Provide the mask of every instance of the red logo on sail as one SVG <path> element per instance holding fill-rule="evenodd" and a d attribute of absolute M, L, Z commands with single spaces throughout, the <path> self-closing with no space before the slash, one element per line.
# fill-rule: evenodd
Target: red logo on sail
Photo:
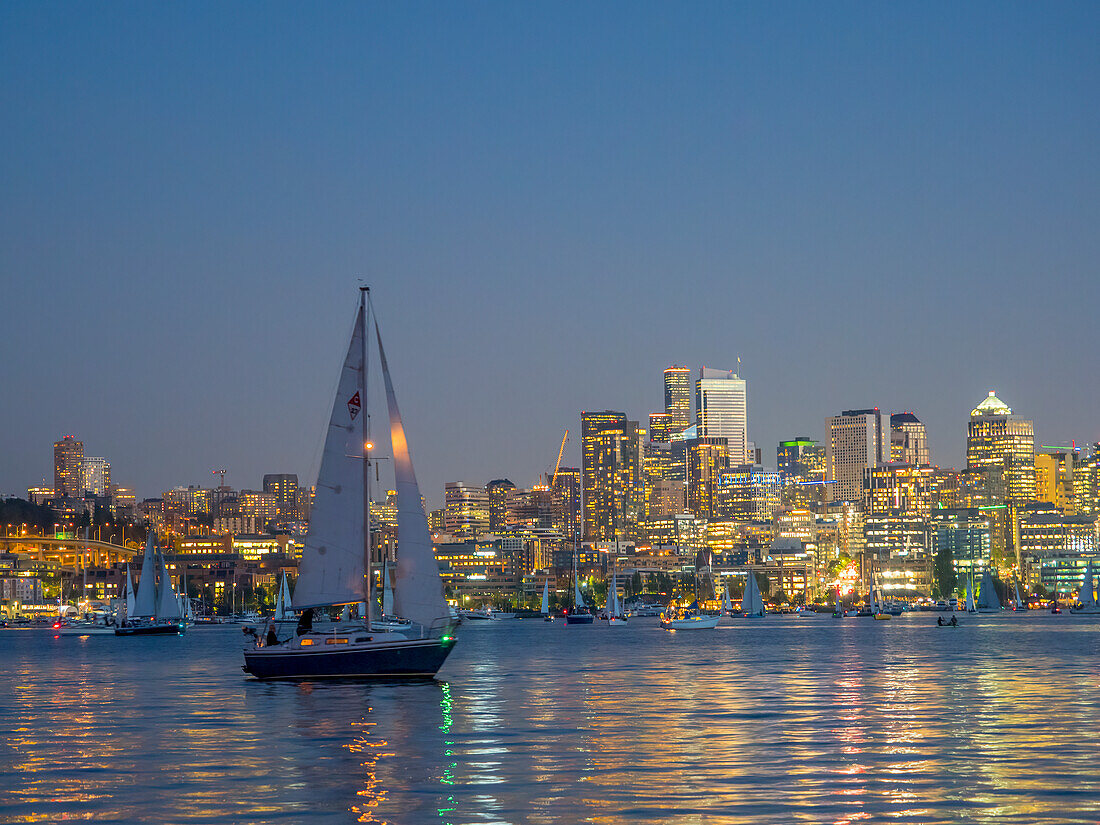
<path fill-rule="evenodd" d="M 357 391 L 351 399 L 346 403 L 352 420 L 355 420 L 361 409 L 360 393 Z"/>

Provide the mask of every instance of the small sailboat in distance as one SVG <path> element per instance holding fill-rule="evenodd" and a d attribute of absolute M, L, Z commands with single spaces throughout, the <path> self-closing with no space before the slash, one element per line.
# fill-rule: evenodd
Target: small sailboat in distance
<path fill-rule="evenodd" d="M 1094 594 L 1094 579 L 1091 562 L 1089 561 L 1084 572 L 1076 603 L 1070 610 L 1070 614 L 1083 615 L 1093 615 L 1100 614 L 1100 604 L 1098 604 Z"/>
<path fill-rule="evenodd" d="M 627 622 L 627 618 L 622 609 L 621 601 L 618 596 L 617 576 L 613 576 L 610 584 L 607 611 L 608 626 L 625 626 Z"/>
<path fill-rule="evenodd" d="M 543 621 L 552 622 L 554 618 L 550 615 L 549 596 L 549 576 L 544 581 L 544 585 L 540 612 L 544 619 Z"/>
<path fill-rule="evenodd" d="M 975 606 L 978 613 L 999 613 L 1001 610 L 1001 603 L 998 595 L 989 569 L 987 567 L 984 571 L 977 600 Z"/>
<path fill-rule="evenodd" d="M 309 529 L 305 539 L 295 591 L 296 609 L 304 612 L 295 636 L 284 642 L 245 649 L 243 670 L 260 679 L 303 679 L 333 677 L 435 676 L 455 644 L 454 621 L 444 598 L 441 579 L 377 321 L 366 287 L 361 289 L 357 313 L 329 417 Z M 311 628 L 312 610 L 361 603 L 372 606 L 370 507 L 371 449 L 368 426 L 367 347 L 368 315 L 374 324 L 389 415 L 392 453 L 396 483 L 398 536 L 394 612 L 410 624 L 409 633 L 376 631 L 367 615 L 324 631 Z"/>
<path fill-rule="evenodd" d="M 970 614 L 978 613 L 974 598 L 973 587 L 973 572 L 971 568 L 971 574 L 966 583 L 965 606 L 966 612 Z"/>
<path fill-rule="evenodd" d="M 747 618 L 762 618 L 765 614 L 765 609 L 761 593 L 753 571 L 749 570 L 746 577 L 745 591 L 742 600 L 741 608 L 743 616 Z"/>
<path fill-rule="evenodd" d="M 574 590 L 573 607 L 566 615 L 566 624 L 593 624 L 594 616 L 588 609 L 580 589 L 577 565 L 577 554 L 576 541 L 574 537 L 573 570 Z"/>
<path fill-rule="evenodd" d="M 132 611 L 114 631 L 116 636 L 172 635 L 183 633 L 187 624 L 181 620 L 180 605 L 162 553 L 157 547 L 154 533 L 150 530 L 148 534 L 143 559 L 141 576 Z"/>

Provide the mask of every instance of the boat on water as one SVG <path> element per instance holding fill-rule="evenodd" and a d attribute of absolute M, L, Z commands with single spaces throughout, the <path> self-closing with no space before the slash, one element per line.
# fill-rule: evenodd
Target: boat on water
<path fill-rule="evenodd" d="M 746 583 L 741 605 L 741 615 L 747 618 L 762 618 L 766 612 L 761 593 L 754 572 L 750 570 L 746 577 Z"/>
<path fill-rule="evenodd" d="M 1089 561 L 1084 572 L 1076 604 L 1070 608 L 1070 613 L 1077 615 L 1100 615 L 1100 607 L 1094 593 L 1094 579 L 1091 562 Z"/>
<path fill-rule="evenodd" d="M 977 609 L 974 598 L 973 576 L 972 571 L 967 581 L 965 599 L 965 609 L 968 614 L 973 614 L 977 613 Z"/>
<path fill-rule="evenodd" d="M 687 630 L 710 629 L 716 628 L 721 618 L 720 614 L 710 615 L 701 612 L 697 599 L 685 609 L 679 609 L 671 605 L 661 617 L 660 626 L 668 630 Z"/>
<path fill-rule="evenodd" d="M 1001 613 L 1001 603 L 994 584 L 990 571 L 986 567 L 983 574 L 977 599 L 975 603 L 975 609 L 978 614 Z"/>
<path fill-rule="evenodd" d="M 132 610 L 129 609 L 129 598 L 126 602 L 127 611 L 118 621 L 114 629 L 114 635 L 123 637 L 159 635 L 178 635 L 185 632 L 187 625 L 180 612 L 180 603 L 165 563 L 163 555 L 156 545 L 155 534 L 150 530 L 147 536 L 139 583 Z M 132 588 L 127 575 L 127 588 Z"/>
<path fill-rule="evenodd" d="M 542 597 L 540 613 L 545 622 L 552 622 L 553 618 L 550 613 L 549 592 L 549 577 L 544 582 L 544 587 Z"/>
<path fill-rule="evenodd" d="M 1027 609 L 1027 606 L 1021 598 L 1019 590 L 1018 581 L 1014 581 L 1014 600 L 1012 609 L 1015 611 L 1022 611 Z"/>
<path fill-rule="evenodd" d="M 565 614 L 566 625 L 585 625 L 593 623 L 594 617 L 584 601 L 580 588 L 577 566 L 577 554 L 576 539 L 574 536 L 573 559 L 573 574 L 574 592 L 573 605 Z"/>
<path fill-rule="evenodd" d="M 430 677 L 436 674 L 455 645 L 454 620 L 443 596 L 441 579 L 376 316 L 367 289 L 362 287 L 354 327 L 342 366 L 326 434 L 309 529 L 306 534 L 294 596 L 301 617 L 295 637 L 268 646 L 260 636 L 255 647 L 244 649 L 244 671 L 259 679 L 306 679 L 340 677 Z M 410 623 L 407 633 L 375 631 L 366 615 L 357 622 L 342 622 L 326 630 L 311 628 L 313 610 L 372 602 L 370 515 L 370 480 L 372 469 L 367 377 L 368 323 L 373 322 L 386 397 L 396 484 L 398 539 L 393 612 Z"/>
<path fill-rule="evenodd" d="M 728 617 L 736 616 L 734 606 L 730 597 L 728 585 L 724 585 L 721 603 L 721 615 Z"/>
<path fill-rule="evenodd" d="M 618 595 L 617 576 L 613 575 L 609 590 L 609 594 L 607 608 L 607 621 L 609 626 L 614 627 L 619 627 L 627 625 L 627 619 Z"/>

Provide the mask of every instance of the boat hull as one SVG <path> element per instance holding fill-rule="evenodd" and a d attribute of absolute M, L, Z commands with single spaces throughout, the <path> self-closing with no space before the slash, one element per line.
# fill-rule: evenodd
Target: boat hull
<path fill-rule="evenodd" d="M 185 632 L 186 625 L 182 624 L 158 624 L 139 626 L 114 628 L 114 635 L 119 636 L 137 636 L 160 635 L 178 635 Z"/>
<path fill-rule="evenodd" d="M 594 616 L 591 614 L 566 614 L 566 624 L 592 624 L 594 620 Z"/>
<path fill-rule="evenodd" d="M 684 630 L 713 629 L 717 627 L 720 616 L 700 616 L 691 618 L 662 620 L 660 624 L 662 628 L 670 630 Z"/>
<path fill-rule="evenodd" d="M 258 679 L 282 679 L 297 680 L 327 678 L 431 677 L 437 673 L 456 643 L 452 636 L 439 639 L 421 639 L 396 641 L 336 650 L 285 647 L 283 646 L 245 650 L 245 664 L 243 669 Z"/>

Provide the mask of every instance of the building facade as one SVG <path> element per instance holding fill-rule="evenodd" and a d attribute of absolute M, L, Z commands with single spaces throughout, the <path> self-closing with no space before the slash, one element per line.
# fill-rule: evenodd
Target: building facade
<path fill-rule="evenodd" d="M 842 411 L 841 415 L 827 418 L 825 423 L 828 436 L 826 456 L 829 486 L 828 497 L 829 502 L 861 502 L 863 497 L 863 484 L 865 471 L 885 462 L 889 456 L 889 443 L 884 432 L 881 413 L 878 408 Z"/>
<path fill-rule="evenodd" d="M 711 369 L 702 367 L 696 382 L 696 415 L 697 437 L 702 438 L 725 438 L 732 462 L 738 464 L 751 462 L 747 432 L 747 383 L 734 372 Z"/>

